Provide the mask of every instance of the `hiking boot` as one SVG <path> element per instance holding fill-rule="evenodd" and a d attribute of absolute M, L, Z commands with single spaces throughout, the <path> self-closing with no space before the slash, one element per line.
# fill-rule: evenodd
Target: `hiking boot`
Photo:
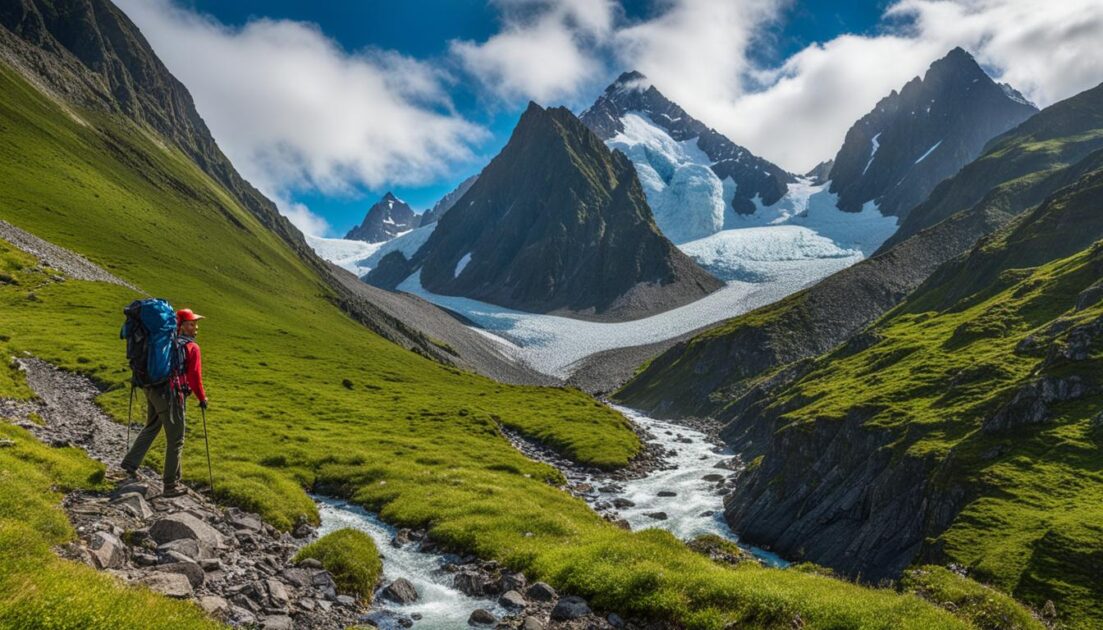
<path fill-rule="evenodd" d="M 187 489 L 182 486 L 168 486 L 164 488 L 161 496 L 164 498 L 171 498 L 176 497 L 183 496 L 187 494 Z"/>
<path fill-rule="evenodd" d="M 122 470 L 109 470 L 105 477 L 110 481 L 118 483 L 137 480 L 138 478 L 137 471 L 125 468 L 120 469 Z"/>

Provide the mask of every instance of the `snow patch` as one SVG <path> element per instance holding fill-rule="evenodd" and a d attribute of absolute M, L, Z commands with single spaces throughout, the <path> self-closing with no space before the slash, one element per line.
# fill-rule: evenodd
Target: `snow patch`
<path fill-rule="evenodd" d="M 879 148 L 879 139 L 881 132 L 876 133 L 871 140 L 871 147 L 872 145 L 871 153 L 869 159 L 862 172 L 862 176 L 867 172 L 872 163 Z"/>
<path fill-rule="evenodd" d="M 935 150 L 939 147 L 943 140 L 940 140 L 933 145 L 914 162 L 914 164 L 919 164 Z"/>
<path fill-rule="evenodd" d="M 458 261 L 454 271 L 453 278 L 458 277 L 465 268 L 471 259 L 471 254 L 470 252 L 466 254 Z"/>

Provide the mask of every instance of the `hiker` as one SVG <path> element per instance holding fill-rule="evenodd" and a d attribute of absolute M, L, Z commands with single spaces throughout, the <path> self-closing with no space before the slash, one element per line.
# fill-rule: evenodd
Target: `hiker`
<path fill-rule="evenodd" d="M 207 409 L 208 401 L 202 381 L 201 351 L 194 339 L 198 332 L 198 321 L 204 317 L 187 308 L 176 311 L 177 335 L 176 343 L 183 347 L 183 368 L 182 373 L 172 375 L 167 382 L 156 385 L 142 387 L 147 399 L 147 423 L 122 461 L 122 467 L 129 475 L 133 476 L 160 430 L 164 427 L 167 442 L 163 476 L 163 496 L 170 497 L 186 494 L 184 488 L 177 485 L 181 476 L 181 455 L 184 442 L 186 399 L 191 392 L 196 395 L 201 409 Z"/>

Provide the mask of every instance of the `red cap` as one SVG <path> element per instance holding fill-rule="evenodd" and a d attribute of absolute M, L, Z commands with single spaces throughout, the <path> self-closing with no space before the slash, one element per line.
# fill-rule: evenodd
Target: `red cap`
<path fill-rule="evenodd" d="M 196 314 L 191 309 L 185 308 L 177 311 L 176 316 L 178 327 L 182 322 L 189 321 L 194 321 L 205 318 L 204 316 Z"/>

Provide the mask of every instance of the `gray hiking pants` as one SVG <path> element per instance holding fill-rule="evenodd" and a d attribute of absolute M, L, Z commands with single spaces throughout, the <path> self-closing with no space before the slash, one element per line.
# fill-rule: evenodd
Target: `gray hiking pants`
<path fill-rule="evenodd" d="M 164 427 L 166 438 L 166 453 L 164 463 L 163 482 L 166 489 L 174 486 L 181 477 L 181 456 L 184 443 L 185 429 L 185 409 L 179 400 L 173 402 L 168 385 L 143 388 L 148 402 L 146 425 L 138 435 L 123 461 L 123 468 L 135 471 L 139 467 L 147 452 L 160 430 Z"/>

